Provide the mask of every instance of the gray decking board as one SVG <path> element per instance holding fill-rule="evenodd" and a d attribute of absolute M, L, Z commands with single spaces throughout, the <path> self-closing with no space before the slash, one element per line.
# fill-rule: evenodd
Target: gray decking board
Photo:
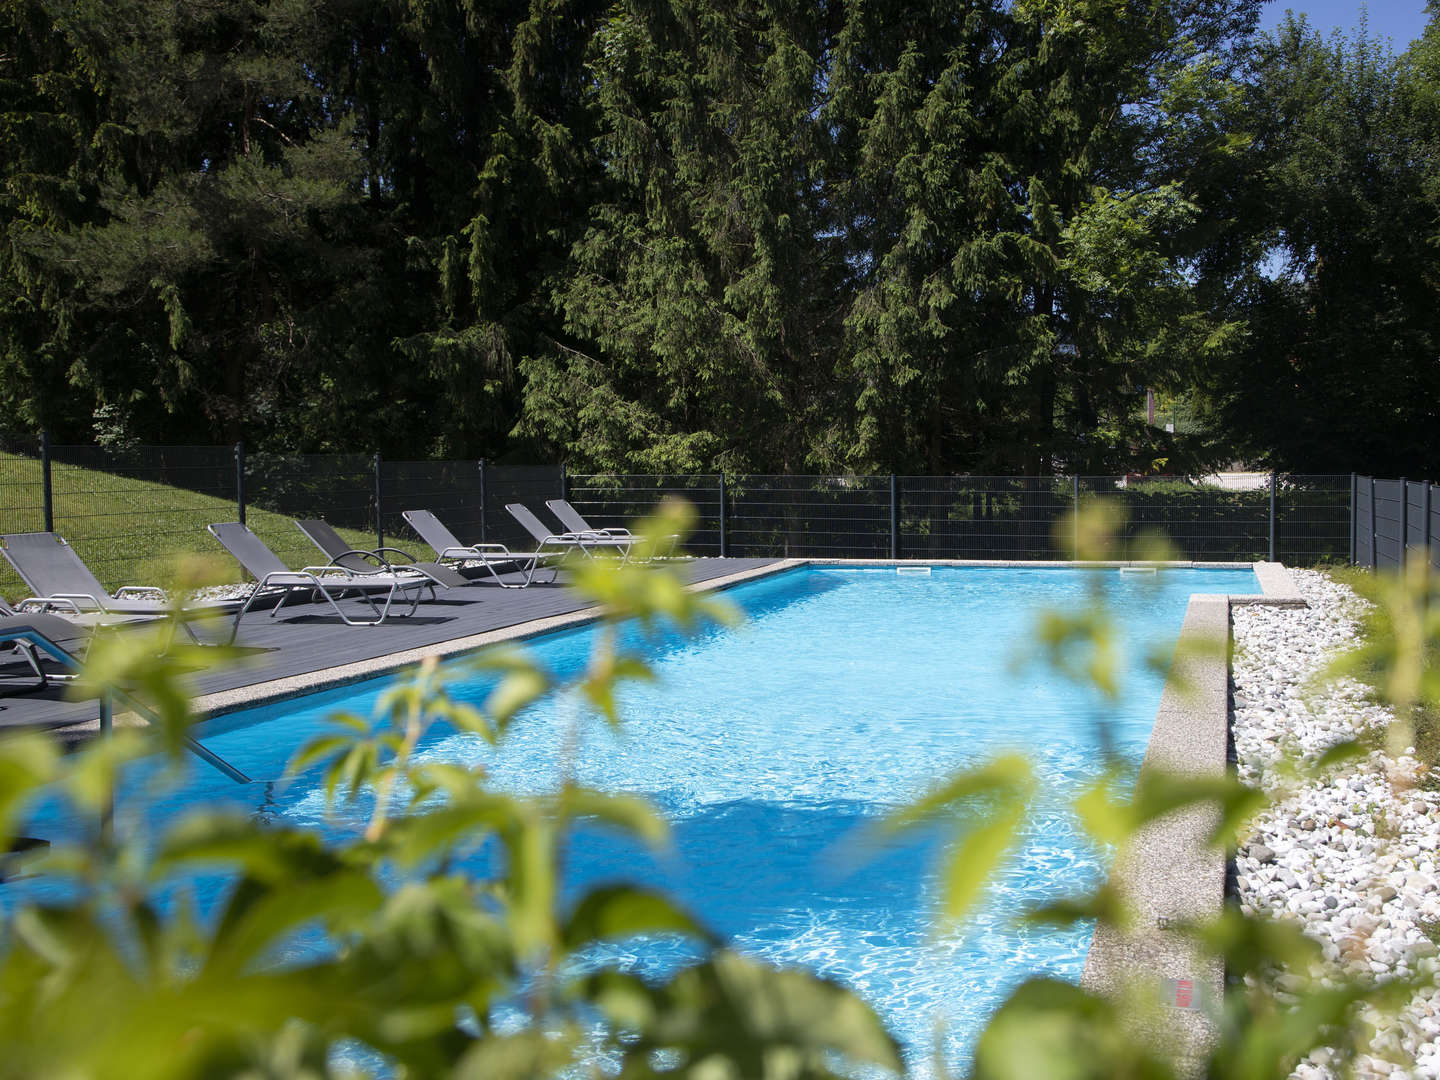
<path fill-rule="evenodd" d="M 266 610 L 246 614 L 235 644 L 253 652 L 243 663 L 198 673 L 194 679 L 194 694 L 201 696 L 437 644 L 553 616 L 579 611 L 593 604 L 562 583 L 550 585 L 537 583 L 524 590 L 506 590 L 481 581 L 462 590 L 442 591 L 438 602 L 423 601 L 414 616 L 396 617 L 374 627 L 348 627 L 323 603 L 284 609 L 273 619 Z M 18 678 L 0 680 L 0 729 L 41 728 L 58 729 L 94 721 L 97 709 L 95 701 L 66 702 L 61 688 L 27 691 L 23 665 L 11 662 L 8 654 L 0 653 L 0 669 Z M 687 583 L 697 583 L 780 562 L 774 559 L 709 559 L 686 563 L 677 568 Z M 230 619 L 197 624 L 197 633 L 209 640 L 228 632 Z M 341 602 L 353 617 L 368 617 L 368 609 L 358 599 Z"/>

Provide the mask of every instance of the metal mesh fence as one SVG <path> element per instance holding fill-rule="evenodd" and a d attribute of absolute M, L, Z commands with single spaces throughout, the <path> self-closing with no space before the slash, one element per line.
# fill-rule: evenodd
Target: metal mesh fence
<path fill-rule="evenodd" d="M 364 454 L 251 454 L 245 460 L 246 521 L 249 526 L 288 566 L 321 565 L 329 560 L 294 526 L 293 517 L 323 517 L 357 549 L 371 549 L 376 545 L 377 525 L 374 458 Z"/>
<path fill-rule="evenodd" d="M 234 458 L 229 448 L 199 446 L 107 448 L 87 446 L 55 446 L 51 448 L 51 475 L 54 530 L 65 538 L 96 575 L 110 589 L 132 584 L 169 584 L 177 561 L 188 556 L 215 554 L 214 544 L 203 531 L 210 521 L 234 519 L 236 509 Z"/>
<path fill-rule="evenodd" d="M 484 467 L 478 460 L 456 460 L 452 461 L 381 462 L 382 522 L 386 543 L 404 550 L 424 561 L 435 555 L 403 520 L 402 511 L 421 509 L 433 512 L 465 544 L 486 542 L 487 524 L 484 503 L 485 484 Z"/>
<path fill-rule="evenodd" d="M 806 476 L 773 476 L 751 475 L 727 479 L 727 548 L 730 555 L 741 557 L 787 557 L 888 558 L 891 535 L 890 484 L 888 477 Z"/>
<path fill-rule="evenodd" d="M 721 478 L 717 475 L 642 475 L 594 474 L 590 475 L 570 475 L 567 479 L 567 499 L 588 524 L 596 528 L 629 527 L 652 512 L 665 497 L 683 498 L 694 506 L 696 513 L 695 526 L 685 545 L 685 550 L 695 555 L 720 555 Z"/>
<path fill-rule="evenodd" d="M 39 531 L 44 530 L 44 489 L 39 439 L 20 439 L 0 440 L 0 534 Z M 0 596 L 19 598 L 29 592 L 5 560 L 0 558 Z"/>
<path fill-rule="evenodd" d="M 505 510 L 506 503 L 522 502 L 557 532 L 561 527 L 543 504 L 563 495 L 596 527 L 631 526 L 666 496 L 684 497 L 696 506 L 698 521 L 687 548 L 694 554 L 742 557 L 1068 559 L 1074 545 L 1060 524 L 1080 497 L 1112 497 L 1127 510 L 1126 542 L 1149 530 L 1164 533 L 1182 558 L 1211 562 L 1268 558 L 1273 528 L 1276 557 L 1294 563 L 1347 560 L 1353 547 L 1358 563 L 1392 565 L 1400 560 L 1402 521 L 1412 547 L 1422 544 L 1426 514 L 1440 520 L 1429 486 L 1363 478 L 1354 487 L 1348 475 L 1279 477 L 1272 521 L 1268 478 L 1242 491 L 1175 480 L 1131 480 L 1123 477 L 945 477 L 717 475 L 572 475 L 555 466 L 494 466 L 475 461 L 381 462 L 377 507 L 376 459 L 369 455 L 252 454 L 244 459 L 244 490 L 237 491 L 234 449 L 227 447 L 139 447 L 128 449 L 52 447 L 51 487 L 54 522 L 108 586 L 166 580 L 175 557 L 197 551 L 215 556 L 238 578 L 240 573 L 203 531 L 206 523 L 236 519 L 243 498 L 248 524 L 287 563 L 298 566 L 321 562 L 321 555 L 295 528 L 290 517 L 323 516 L 359 549 L 375 546 L 378 526 L 391 544 L 427 554 L 399 516 L 402 509 L 430 508 L 465 542 L 499 542 L 528 551 L 535 541 Z M 0 444 L 0 531 L 33 531 L 44 527 L 44 465 L 38 440 Z M 28 591 L 6 568 L 0 568 L 0 592 L 13 598 Z"/>
<path fill-rule="evenodd" d="M 1349 562 L 1351 557 L 1352 509 L 1352 477 L 1348 474 L 1283 475 L 1277 485 L 1276 526 L 1276 557 L 1282 562 L 1300 565 L 1311 565 L 1322 562 Z"/>
<path fill-rule="evenodd" d="M 507 503 L 520 503 L 526 506 L 551 528 L 563 532 L 544 506 L 545 501 L 562 497 L 563 471 L 559 466 L 487 466 L 485 473 L 485 516 L 487 541 L 493 543 L 501 543 L 515 551 L 533 551 L 536 542 L 505 509 Z"/>
<path fill-rule="evenodd" d="M 1200 561 L 1248 561 L 1269 558 L 1269 482 L 1262 488 L 1236 490 L 1169 480 L 1130 482 L 1121 477 L 1089 477 L 1080 479 L 1082 491 L 1115 498 L 1126 511 L 1126 524 L 1121 535 L 1127 556 L 1134 552 L 1134 545 L 1147 534 L 1164 536 L 1178 558 Z"/>
<path fill-rule="evenodd" d="M 1055 532 L 1058 522 L 1074 508 L 1073 481 L 1065 478 L 1003 477 L 906 477 L 898 479 L 900 528 L 898 555 L 903 558 L 931 558 L 1031 560 L 1069 558 L 1069 550 L 1056 547 Z"/>

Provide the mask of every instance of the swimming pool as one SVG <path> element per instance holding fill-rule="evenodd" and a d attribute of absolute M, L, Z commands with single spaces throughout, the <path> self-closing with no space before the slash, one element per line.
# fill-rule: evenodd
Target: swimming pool
<path fill-rule="evenodd" d="M 849 984 L 877 1008 L 923 1072 L 938 1016 L 946 1023 L 946 1056 L 958 1067 L 982 1021 L 1015 983 L 1036 972 L 1078 977 L 1089 934 L 1015 927 L 1024 907 L 1085 889 L 1102 873 L 1102 855 L 1087 848 L 1062 811 L 1067 801 L 1097 770 L 1094 725 L 1105 723 L 1115 746 L 1138 766 L 1158 704 L 1162 677 L 1138 663 L 1128 665 L 1119 707 L 1034 665 L 1019 664 L 1039 610 L 1082 605 L 1091 582 L 1103 581 L 1134 660 L 1153 642 L 1175 640 L 1192 592 L 1258 592 L 1251 570 L 1179 570 L 1143 575 L 1051 569 L 938 568 L 924 577 L 879 570 L 804 568 L 737 587 L 728 594 L 750 617 L 738 630 L 711 629 L 692 639 L 665 637 L 646 646 L 660 683 L 628 686 L 620 699 L 626 730 L 617 736 L 569 701 L 547 701 L 523 714 L 499 752 L 469 734 L 437 730 L 422 749 L 429 759 L 487 763 L 497 787 L 533 793 L 554 785 L 562 767 L 560 730 L 574 724 L 583 732 L 582 753 L 564 764 L 590 787 L 646 794 L 673 823 L 675 851 L 659 858 L 598 829 L 585 830 L 568 848 L 569 887 L 623 876 L 663 887 L 737 948 L 780 964 L 800 964 Z M 932 864 L 945 839 L 940 831 L 905 838 L 862 862 L 854 856 L 854 835 L 958 768 L 1016 746 L 1032 756 L 1047 788 L 1020 852 L 998 878 L 982 911 L 957 933 L 935 937 L 931 915 L 935 892 Z M 227 718 L 213 725 L 206 744 L 256 776 L 278 775 L 294 748 L 321 730 L 336 708 L 366 712 L 384 684 L 376 681 Z M 328 821 L 312 775 L 274 794 L 260 809 L 269 816 L 335 833 L 355 828 L 365 809 Z M 121 807 L 166 815 L 198 802 L 234 801 L 237 790 L 205 769 L 178 789 L 150 799 L 137 776 Z M 577 629 L 533 640 L 539 661 L 561 676 L 579 669 L 589 653 L 591 630 Z M 686 959 L 671 941 L 639 942 L 625 949 L 622 962 L 640 971 L 659 971 Z M 478 702 L 490 688 L 479 679 L 456 694 Z"/>

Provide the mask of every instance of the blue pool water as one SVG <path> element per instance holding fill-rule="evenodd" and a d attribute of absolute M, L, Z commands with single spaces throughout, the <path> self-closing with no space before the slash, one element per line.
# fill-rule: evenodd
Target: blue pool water
<path fill-rule="evenodd" d="M 1102 874 L 1104 856 L 1085 845 L 1064 807 L 1098 770 L 1097 724 L 1133 766 L 1142 759 L 1163 681 L 1141 661 L 1153 646 L 1174 644 L 1191 593 L 1259 592 L 1251 570 L 1176 570 L 1147 575 L 1038 569 L 937 568 L 928 577 L 873 570 L 806 568 L 743 585 L 726 594 L 748 617 L 742 627 L 646 644 L 658 683 L 628 686 L 620 699 L 625 728 L 617 735 L 570 700 L 549 700 L 523 714 L 499 751 L 468 734 L 436 729 L 421 750 L 428 759 L 488 764 L 496 786 L 521 793 L 547 790 L 567 768 L 585 785 L 649 797 L 673 824 L 674 850 L 657 857 L 596 828 L 576 837 L 566 853 L 569 888 L 622 876 L 667 889 L 734 946 L 775 963 L 802 965 L 851 985 L 879 1011 L 923 1074 L 941 1023 L 947 1058 L 957 1068 L 985 1018 L 1017 982 L 1037 972 L 1077 978 L 1089 943 L 1089 931 L 1042 931 L 1014 924 L 1025 907 L 1084 890 Z M 1018 854 L 995 880 L 983 910 L 958 931 L 936 934 L 934 865 L 946 838 L 940 829 L 902 839 L 862 860 L 856 850 L 856 834 L 956 770 L 1011 748 L 1030 754 L 1046 786 Z M 1081 606 L 1098 580 L 1123 629 L 1127 667 L 1119 706 L 1026 660 L 1038 612 Z M 375 681 L 213 722 L 204 741 L 253 776 L 278 776 L 294 749 L 322 730 L 333 710 L 367 713 L 384 684 Z M 328 818 L 313 774 L 279 789 L 254 809 L 274 818 L 339 834 L 363 822 L 363 806 Z M 155 796 L 138 776 L 121 807 L 163 817 L 200 802 L 234 801 L 240 788 L 200 767 L 177 789 Z M 588 655 L 592 631 L 580 628 L 531 641 L 537 659 L 559 676 L 578 672 Z M 684 961 L 675 944 L 640 941 L 618 955 L 636 970 L 657 972 Z M 41 836 L 78 827 L 53 806 Z M 454 692 L 478 703 L 491 686 L 479 679 Z"/>

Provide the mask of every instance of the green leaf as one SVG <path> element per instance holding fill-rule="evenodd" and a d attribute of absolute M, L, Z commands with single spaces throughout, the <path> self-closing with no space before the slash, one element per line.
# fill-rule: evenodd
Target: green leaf
<path fill-rule="evenodd" d="M 496 728 L 503 732 L 517 713 L 546 693 L 549 688 L 548 679 L 536 668 L 531 667 L 511 671 L 487 698 L 484 707 L 485 712 L 492 718 Z"/>
<path fill-rule="evenodd" d="M 1022 1077 L 1044 1077 L 1048 1080 L 1169 1080 L 1176 1075 L 1171 1065 L 1151 1052 L 1109 1002 L 1070 983 L 1034 977 L 1017 988 L 994 1014 L 976 1044 L 972 1077 L 976 1080 L 1011 1080 Z"/>
<path fill-rule="evenodd" d="M 591 817 L 636 836 L 652 848 L 660 848 L 670 843 L 670 830 L 668 824 L 647 800 L 633 795 L 607 793 L 568 784 L 560 793 L 560 812 L 565 817 Z"/>
<path fill-rule="evenodd" d="M 623 885 L 594 888 L 580 900 L 564 924 L 562 940 L 566 950 L 575 951 L 593 942 L 653 933 L 676 933 L 694 937 L 713 943 L 715 939 L 698 922 L 668 899 L 654 892 Z"/>
<path fill-rule="evenodd" d="M 20 734 L 0 741 L 0 840 L 7 851 L 14 834 L 15 824 L 31 800 L 37 797 L 43 787 L 54 780 L 60 770 L 61 756 L 53 739 L 39 734 Z"/>
<path fill-rule="evenodd" d="M 560 1074 L 576 1060 L 577 1053 L 582 1044 L 581 1032 L 572 1025 L 566 1025 L 558 1030 L 524 1031 L 511 1035 L 493 1035 L 474 1044 L 460 1059 L 453 1074 L 455 1080 L 523 1080 Z"/>

